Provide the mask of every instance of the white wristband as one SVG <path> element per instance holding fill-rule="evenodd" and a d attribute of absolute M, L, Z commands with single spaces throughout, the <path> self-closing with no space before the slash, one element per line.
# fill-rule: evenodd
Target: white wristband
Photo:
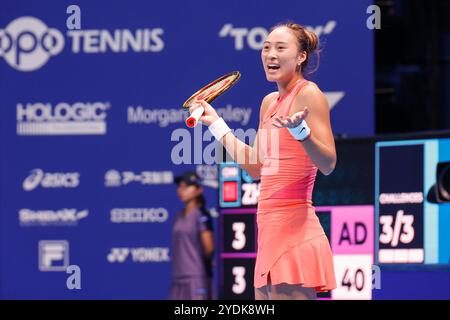
<path fill-rule="evenodd" d="M 289 131 L 296 140 L 303 141 L 307 139 L 311 133 L 311 129 L 308 126 L 305 120 L 302 120 L 300 124 L 296 127 L 292 128 L 288 128 Z"/>
<path fill-rule="evenodd" d="M 208 127 L 214 137 L 219 141 L 229 132 L 231 132 L 231 130 L 228 126 L 223 119 L 224 118 L 220 118 L 215 121 Z"/>

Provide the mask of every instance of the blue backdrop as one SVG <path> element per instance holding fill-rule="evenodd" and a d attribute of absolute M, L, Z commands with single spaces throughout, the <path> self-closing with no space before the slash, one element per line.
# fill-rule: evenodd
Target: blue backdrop
<path fill-rule="evenodd" d="M 0 5 L 0 220 L 0 298 L 120 298 L 165 299 L 169 293 L 171 229 L 174 214 L 183 207 L 176 197 L 173 176 L 187 169 L 197 170 L 205 180 L 208 205 L 214 212 L 217 204 L 217 167 L 201 162 L 193 163 L 193 150 L 190 163 L 174 161 L 173 151 L 182 141 L 177 137 L 193 133 L 183 123 L 185 114 L 179 109 L 185 99 L 208 82 L 227 72 L 239 70 L 243 76 L 237 85 L 214 103 L 231 128 L 257 128 L 260 101 L 265 95 L 277 88 L 266 81 L 260 58 L 260 50 L 268 29 L 276 23 L 290 19 L 310 27 L 318 33 L 323 44 L 319 70 L 309 79 L 316 81 L 330 99 L 334 133 L 355 136 L 372 135 L 374 130 L 373 99 L 373 31 L 366 28 L 368 0 L 336 1 L 204 1 L 79 1 L 81 29 L 67 29 L 75 22 L 66 11 L 73 2 L 4 0 Z M 68 265 L 78 265 L 81 271 L 81 290 L 69 290 L 66 285 Z"/>

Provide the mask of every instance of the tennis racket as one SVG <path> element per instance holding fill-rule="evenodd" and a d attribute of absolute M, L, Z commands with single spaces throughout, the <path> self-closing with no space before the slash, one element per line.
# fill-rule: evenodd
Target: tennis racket
<path fill-rule="evenodd" d="M 187 109 L 195 105 L 200 101 L 203 100 L 210 103 L 223 93 L 233 86 L 240 78 L 241 75 L 239 71 L 233 71 L 213 81 L 199 90 L 186 100 L 182 106 L 183 108 Z M 195 110 L 186 120 L 186 125 L 191 128 L 196 126 L 200 117 L 201 117 L 204 112 L 204 108 L 200 107 Z"/>

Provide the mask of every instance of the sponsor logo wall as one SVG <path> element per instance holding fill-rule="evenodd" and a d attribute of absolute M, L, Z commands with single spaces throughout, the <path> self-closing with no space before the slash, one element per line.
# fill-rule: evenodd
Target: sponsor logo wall
<path fill-rule="evenodd" d="M 213 104 L 232 129 L 255 129 L 258 124 L 259 107 L 263 96 L 277 88 L 265 80 L 260 58 L 262 43 L 272 24 L 289 19 L 303 23 L 320 34 L 324 50 L 319 71 L 311 79 L 319 84 L 329 100 L 334 131 L 338 134 L 361 136 L 373 134 L 373 31 L 366 28 L 366 10 L 371 1 L 351 1 L 344 6 L 333 1 L 320 0 L 313 3 L 282 1 L 277 5 L 290 11 L 268 11 L 262 3 L 233 1 L 220 5 L 220 10 L 206 1 L 173 3 L 157 0 L 102 4 L 84 0 L 77 3 L 81 10 L 81 29 L 67 29 L 67 4 L 51 2 L 20 2 L 5 0 L 0 7 L 0 146 L 0 298 L 118 298 L 165 299 L 168 295 L 171 267 L 171 228 L 174 215 L 183 207 L 175 194 L 174 177 L 185 170 L 196 170 L 204 180 L 208 208 L 217 216 L 219 182 L 217 166 L 195 161 L 195 164 L 172 161 L 173 149 L 181 141 L 171 135 L 176 128 L 189 131 L 184 124 L 186 113 L 180 109 L 186 98 L 213 79 L 232 70 L 239 70 L 243 77 L 237 85 Z M 66 268 L 76 264 L 81 270 L 81 290 L 68 290 L 66 286 Z M 257 187 L 243 179 L 243 200 L 253 207 L 257 200 Z M 207 19 L 185 19 L 201 15 Z"/>

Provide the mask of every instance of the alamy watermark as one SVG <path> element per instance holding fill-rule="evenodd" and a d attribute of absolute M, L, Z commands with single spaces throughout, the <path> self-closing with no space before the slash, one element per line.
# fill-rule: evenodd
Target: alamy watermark
<path fill-rule="evenodd" d="M 76 289 L 77 290 L 81 290 L 81 268 L 77 265 L 71 265 L 67 267 L 66 272 L 69 275 L 66 281 L 66 285 L 67 289 L 72 290 Z"/>
<path fill-rule="evenodd" d="M 77 5 L 71 5 L 67 7 L 66 12 L 66 13 L 71 15 L 66 19 L 66 26 L 68 30 L 80 30 L 81 28 L 81 8 Z"/>
<path fill-rule="evenodd" d="M 280 130 L 270 130 L 262 128 L 258 131 L 254 129 L 240 129 L 231 130 L 234 136 L 230 135 L 226 138 L 225 147 L 213 137 L 210 131 L 200 123 L 192 129 L 180 128 L 174 130 L 171 135 L 171 141 L 175 143 L 172 148 L 171 153 L 171 162 L 176 165 L 185 164 L 205 164 L 210 165 L 224 162 L 233 161 L 243 166 L 261 164 L 263 159 L 267 159 L 266 165 L 264 169 L 266 175 L 278 173 L 280 154 Z"/>
<path fill-rule="evenodd" d="M 379 6 L 377 5 L 371 5 L 367 7 L 366 13 L 371 15 L 367 18 L 366 23 L 367 28 L 371 30 L 376 29 L 381 29 L 381 10 Z"/>

